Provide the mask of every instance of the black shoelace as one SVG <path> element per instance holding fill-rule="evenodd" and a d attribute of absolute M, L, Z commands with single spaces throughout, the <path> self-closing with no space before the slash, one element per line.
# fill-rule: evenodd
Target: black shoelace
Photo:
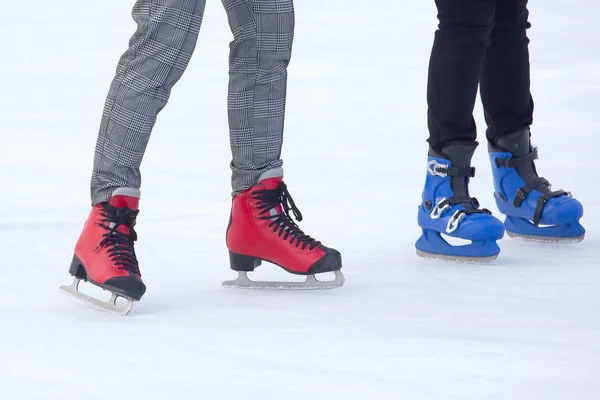
<path fill-rule="evenodd" d="M 311 250 L 320 245 L 320 242 L 312 238 L 304 233 L 293 220 L 290 214 L 291 210 L 297 221 L 301 222 L 303 218 L 301 212 L 296 206 L 289 192 L 285 183 L 281 182 L 278 188 L 271 190 L 259 190 L 253 193 L 252 197 L 258 200 L 258 207 L 261 211 L 261 219 L 271 221 L 268 226 L 281 237 L 283 234 L 283 240 L 297 247 L 301 245 L 303 250 L 307 247 Z M 282 205 L 283 213 L 273 215 L 269 214 L 279 205 Z"/>
<path fill-rule="evenodd" d="M 113 207 L 107 203 L 102 203 L 102 215 L 104 218 L 99 221 L 98 225 L 108 231 L 103 234 L 103 238 L 95 250 L 97 251 L 101 248 L 106 248 L 107 253 L 111 258 L 115 266 L 122 270 L 126 270 L 139 275 L 140 271 L 134 248 L 134 243 L 137 239 L 137 234 L 134 229 L 135 220 L 139 212 L 138 210 L 134 211 L 128 208 L 117 208 Z M 122 225 L 129 229 L 129 235 L 117 230 Z"/>

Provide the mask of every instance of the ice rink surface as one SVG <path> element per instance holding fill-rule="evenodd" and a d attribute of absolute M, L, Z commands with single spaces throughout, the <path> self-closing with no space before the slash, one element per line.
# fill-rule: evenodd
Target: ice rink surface
<path fill-rule="evenodd" d="M 530 2 L 532 86 L 536 107 L 533 139 L 541 154 L 537 169 L 558 188 L 570 190 L 585 206 L 586 241 L 572 245 L 548 245 L 502 239 L 500 258 L 491 265 L 465 265 L 422 260 L 415 256 L 414 243 L 420 234 L 415 216 L 425 175 L 426 146 L 425 91 L 428 60 L 436 24 L 434 1 L 380 0 L 296 0 L 296 39 L 290 70 L 284 153 L 286 182 L 304 217 L 303 230 L 342 252 L 347 283 L 342 289 L 314 292 L 243 291 L 220 288 L 221 281 L 235 277 L 229 268 L 224 236 L 230 208 L 229 153 L 226 106 L 228 44 L 232 37 L 219 1 L 209 1 L 196 54 L 160 116 L 144 160 L 137 251 L 148 292 L 128 317 L 110 316 L 60 294 L 57 287 L 70 281 L 68 270 L 75 242 L 89 211 L 89 180 L 96 134 L 106 93 L 118 59 L 135 27 L 130 17 L 132 2 L 120 0 L 97 2 L 28 0 L 3 3 L 0 12 L 2 94 L 0 108 L 0 398 L 8 400 L 317 399 L 417 399 L 593 400 L 600 398 L 600 212 L 597 147 L 600 143 L 600 35 L 596 26 L 600 5 L 596 0 L 559 0 Z M 489 164 L 484 143 L 477 151 L 473 163 L 478 171 L 470 192 L 495 213 Z M 272 265 L 262 265 L 254 277 L 277 280 L 289 276 Z M 479 101 L 475 113 L 482 139 L 484 124 Z"/>

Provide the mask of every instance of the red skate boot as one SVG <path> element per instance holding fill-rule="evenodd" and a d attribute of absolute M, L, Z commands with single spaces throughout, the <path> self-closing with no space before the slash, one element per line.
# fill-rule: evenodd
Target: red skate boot
<path fill-rule="evenodd" d="M 134 248 L 134 241 L 138 240 L 134 227 L 136 218 L 138 213 L 139 191 L 131 188 L 118 188 L 113 194 L 109 202 L 96 204 L 92 209 L 76 245 L 73 259 L 69 272 L 75 278 L 70 286 L 60 286 L 62 291 L 78 299 L 98 307 L 106 311 L 125 315 L 131 311 L 133 301 L 139 301 L 147 289 L 142 281 Z M 111 299 L 107 302 L 94 298 L 79 291 L 78 287 L 81 280 L 89 282 L 112 293 Z M 116 301 L 119 296 L 127 299 L 127 304 L 121 308 L 117 306 Z"/>
<path fill-rule="evenodd" d="M 286 186 L 282 181 L 281 169 L 266 172 L 262 177 L 259 184 L 246 191 L 235 196 L 232 207 L 231 218 L 227 233 L 227 244 L 229 251 L 231 269 L 239 272 L 236 280 L 223 282 L 223 286 L 262 289 L 328 289 L 342 286 L 345 280 L 340 270 L 342 266 L 341 254 L 336 250 L 326 247 L 316 240 L 305 234 L 291 218 L 288 211 L 292 211 L 297 221 L 302 221 L 302 216 L 289 193 Z M 292 274 L 308 276 L 305 282 L 256 282 L 248 279 L 247 272 L 253 271 L 263 261 L 274 263 Z M 333 271 L 336 278 L 332 281 L 319 281 L 313 275 Z"/>

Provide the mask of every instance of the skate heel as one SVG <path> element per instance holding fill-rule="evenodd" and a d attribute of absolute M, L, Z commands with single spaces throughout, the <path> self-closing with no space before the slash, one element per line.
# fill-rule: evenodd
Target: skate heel
<path fill-rule="evenodd" d="M 255 268 L 261 265 L 261 260 L 251 256 L 242 255 L 234 253 L 229 251 L 230 262 L 230 266 L 232 270 L 237 271 L 248 271 L 246 272 L 254 271 Z"/>
<path fill-rule="evenodd" d="M 83 280 L 87 281 L 87 274 L 83 265 L 83 264 L 75 254 L 73 257 L 73 259 L 69 269 L 69 273 L 73 276 Z"/>

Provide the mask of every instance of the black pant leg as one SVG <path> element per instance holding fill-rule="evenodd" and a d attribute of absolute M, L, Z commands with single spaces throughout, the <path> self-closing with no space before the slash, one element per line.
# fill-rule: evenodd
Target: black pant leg
<path fill-rule="evenodd" d="M 427 92 L 428 112 L 429 144 L 438 152 L 446 142 L 458 140 L 475 140 L 477 135 L 475 122 L 473 118 L 473 110 L 486 52 L 493 26 L 496 0 L 436 0 L 439 24 L 435 36 L 429 66 Z"/>
<path fill-rule="evenodd" d="M 509 133 L 528 127 L 532 124 L 534 104 L 530 91 L 530 85 L 529 40 L 525 31 L 530 27 L 528 17 L 527 0 L 496 0 L 495 24 L 490 37 L 490 43 L 486 53 L 480 85 L 480 92 L 488 127 L 486 137 L 490 140 Z"/>

